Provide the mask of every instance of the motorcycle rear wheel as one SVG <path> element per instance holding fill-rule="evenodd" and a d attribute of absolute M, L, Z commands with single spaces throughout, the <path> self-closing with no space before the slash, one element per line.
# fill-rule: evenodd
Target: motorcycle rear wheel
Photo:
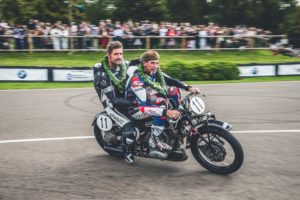
<path fill-rule="evenodd" d="M 244 155 L 242 147 L 238 141 L 231 133 L 224 129 L 220 127 L 212 125 L 209 125 L 204 127 L 200 127 L 198 130 L 198 134 L 193 135 L 190 142 L 191 146 L 191 150 L 193 155 L 198 162 L 205 168 L 211 172 L 224 175 L 232 173 L 236 171 L 240 168 L 242 164 L 244 159 Z M 199 134 L 201 134 L 201 138 Z"/>
<path fill-rule="evenodd" d="M 107 145 L 103 137 L 103 133 L 102 132 L 97 125 L 98 124 L 94 124 L 94 134 L 97 142 L 102 149 L 106 152 L 112 156 L 122 157 L 124 153 L 115 151 L 109 149 L 105 149 L 105 145 L 106 147 Z"/>

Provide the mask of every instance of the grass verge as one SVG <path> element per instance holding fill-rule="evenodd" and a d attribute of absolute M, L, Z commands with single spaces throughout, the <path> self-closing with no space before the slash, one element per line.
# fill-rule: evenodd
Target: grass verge
<path fill-rule="evenodd" d="M 300 58 L 293 58 L 281 55 L 273 55 L 271 51 L 265 50 L 258 50 L 254 51 L 244 50 L 236 50 L 234 51 L 159 51 L 161 57 L 160 62 L 161 65 L 165 65 L 172 61 L 197 62 L 201 62 L 205 63 L 213 61 L 220 62 L 228 62 L 241 64 L 254 63 L 277 63 L 296 62 L 300 62 Z M 44 66 L 79 67 L 92 67 L 96 63 L 103 59 L 104 53 L 102 52 L 77 52 L 70 54 L 66 52 L 44 52 L 26 53 L 22 52 L 14 53 L 4 53 L 0 52 L 0 66 Z M 124 54 L 125 59 L 130 60 L 137 59 L 145 51 L 125 51 Z"/>
<path fill-rule="evenodd" d="M 55 83 L 47 82 L 0 82 L 0 90 L 4 90 L 27 89 L 43 89 L 64 88 L 93 88 L 93 83 L 91 82 L 73 82 L 61 83 L 53 82 Z M 236 83 L 245 83 L 262 82 L 266 82 L 287 81 L 300 81 L 300 76 L 282 76 L 278 77 L 261 77 L 247 78 L 243 78 L 239 80 L 217 81 L 184 81 L 188 84 L 198 85 L 205 84 L 215 84 Z"/>

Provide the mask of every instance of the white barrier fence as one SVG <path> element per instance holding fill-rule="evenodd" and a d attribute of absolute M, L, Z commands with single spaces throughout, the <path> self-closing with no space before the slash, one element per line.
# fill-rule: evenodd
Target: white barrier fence
<path fill-rule="evenodd" d="M 65 68 L 43 67 L 45 68 L 37 67 L 10 67 L 0 66 L 0 81 L 27 81 L 31 82 L 33 81 L 42 82 L 40 81 L 49 82 L 82 82 L 93 81 L 93 71 L 90 67 L 74 68 Z M 238 66 L 240 73 L 240 77 L 250 77 L 271 76 L 294 75 L 300 75 L 300 63 L 286 63 L 282 64 L 244 64 Z"/>
<path fill-rule="evenodd" d="M 230 36 L 226 35 L 206 36 L 197 36 L 199 35 L 191 36 L 126 36 L 128 37 L 98 36 L 89 35 L 83 36 L 67 36 L 63 37 L 44 35 L 40 36 L 28 34 L 19 38 L 13 35 L 0 35 L 0 52 L 45 52 L 58 51 L 77 52 L 94 51 L 96 52 L 101 51 L 105 51 L 108 42 L 116 40 L 123 42 L 124 49 L 129 50 L 143 50 L 147 49 L 166 50 L 202 50 L 206 51 L 213 50 L 236 50 L 245 49 L 250 50 L 282 48 L 282 45 L 287 45 L 288 43 L 287 35 L 254 35 L 252 36 L 248 35 Z"/>

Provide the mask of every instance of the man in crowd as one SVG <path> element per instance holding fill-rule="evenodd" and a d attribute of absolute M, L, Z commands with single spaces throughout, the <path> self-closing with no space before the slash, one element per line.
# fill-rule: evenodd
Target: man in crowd
<path fill-rule="evenodd" d="M 132 77 L 127 81 L 126 88 L 126 98 L 131 101 L 137 101 L 138 103 L 136 106 L 129 109 L 129 114 L 134 118 L 138 120 L 144 119 L 153 116 L 151 136 L 149 140 L 150 153 L 153 151 L 159 151 L 164 153 L 169 152 L 172 148 L 162 140 L 161 135 L 165 129 L 166 117 L 177 119 L 180 115 L 179 111 L 169 109 L 165 98 L 172 98 L 175 102 L 179 103 L 180 99 L 180 93 L 178 87 L 194 93 L 200 93 L 199 89 L 194 87 L 189 86 L 178 80 L 171 78 L 162 72 L 159 67 L 159 62 L 160 56 L 156 51 L 150 50 L 141 55 L 141 59 L 142 63 L 138 66 Z M 168 87 L 169 86 L 176 86 L 174 87 Z"/>

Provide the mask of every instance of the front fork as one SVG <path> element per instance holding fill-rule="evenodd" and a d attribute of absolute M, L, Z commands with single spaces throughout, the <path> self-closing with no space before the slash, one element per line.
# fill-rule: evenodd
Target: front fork
<path fill-rule="evenodd" d="M 209 139 L 204 138 L 199 132 L 198 129 L 201 127 L 205 127 L 209 128 L 209 125 L 212 125 L 220 127 L 228 131 L 229 131 L 232 129 L 232 125 L 229 124 L 229 123 L 216 120 L 216 118 L 214 114 L 210 112 L 209 112 L 202 116 L 199 116 L 200 119 L 201 117 L 201 121 L 202 122 L 193 124 L 193 119 L 191 120 L 189 120 L 191 125 L 191 127 L 188 134 L 186 138 L 186 149 L 190 148 L 190 141 L 191 137 L 198 134 L 199 136 L 205 143 L 210 144 L 210 137 L 207 138 Z"/>

